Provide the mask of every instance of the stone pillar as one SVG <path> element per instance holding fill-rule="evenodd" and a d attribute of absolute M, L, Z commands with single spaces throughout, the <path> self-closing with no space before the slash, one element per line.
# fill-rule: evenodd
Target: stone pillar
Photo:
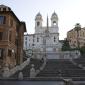
<path fill-rule="evenodd" d="M 3 65 L 4 63 L 3 68 L 3 74 L 2 74 L 4 78 L 7 78 L 8 77 L 10 72 L 9 71 L 9 66 L 7 61 L 8 61 L 7 57 L 8 53 L 8 49 L 6 48 L 4 52 L 4 56 Z"/>
<path fill-rule="evenodd" d="M 72 79 L 65 79 L 64 81 L 64 85 L 74 85 Z"/>
<path fill-rule="evenodd" d="M 19 80 L 23 80 L 23 73 L 21 72 L 19 72 L 18 78 Z"/>
<path fill-rule="evenodd" d="M 32 68 L 30 70 L 30 78 L 35 78 L 36 72 L 35 71 L 34 64 L 32 64 Z"/>
<path fill-rule="evenodd" d="M 8 78 L 10 73 L 9 70 L 8 65 L 6 65 L 3 69 L 3 78 Z"/>
<path fill-rule="evenodd" d="M 5 67 L 7 63 L 7 53 L 8 55 L 7 51 L 8 52 L 6 48 L 4 50 L 3 56 L 4 54 L 3 59 L 4 66 L 2 67 Z"/>

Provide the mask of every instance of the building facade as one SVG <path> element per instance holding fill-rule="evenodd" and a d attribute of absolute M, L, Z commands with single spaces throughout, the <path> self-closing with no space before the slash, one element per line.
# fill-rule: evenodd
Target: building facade
<path fill-rule="evenodd" d="M 73 29 L 67 32 L 67 39 L 69 42 L 70 47 L 73 48 L 81 47 L 85 45 L 85 27 L 83 28 L 81 28 L 81 26 L 78 22 Z M 79 29 L 80 30 L 77 29 L 78 27 Z"/>
<path fill-rule="evenodd" d="M 51 26 L 49 26 L 48 17 L 47 18 L 47 26 L 43 26 L 43 19 L 41 14 L 39 12 L 35 17 L 35 33 L 33 34 L 28 34 L 24 35 L 24 50 L 31 49 L 36 49 L 42 51 L 46 51 L 44 50 L 49 51 L 55 51 L 55 52 L 59 50 L 60 49 L 59 38 L 59 34 L 58 21 L 58 17 L 56 13 L 54 12 L 51 17 Z"/>
<path fill-rule="evenodd" d="M 26 30 L 25 24 L 24 22 L 20 22 L 20 20 L 19 20 L 11 9 L 11 8 L 4 5 L 0 5 L 0 68 L 3 68 L 4 66 L 8 66 L 10 69 L 14 67 L 16 65 L 21 63 L 22 61 L 23 63 L 23 54 L 22 56 L 23 52 L 23 43 L 24 33 Z"/>

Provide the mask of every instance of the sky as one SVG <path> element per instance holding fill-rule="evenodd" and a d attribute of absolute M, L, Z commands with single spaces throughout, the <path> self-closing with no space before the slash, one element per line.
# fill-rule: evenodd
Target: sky
<path fill-rule="evenodd" d="M 26 22 L 26 26 L 28 34 L 33 34 L 35 31 L 34 26 L 35 28 L 35 17 L 38 12 L 40 12 L 42 14 L 43 20 L 43 26 L 46 26 L 46 22 L 47 16 L 48 14 L 49 21 L 49 25 L 51 24 L 50 20 L 51 16 L 54 11 L 57 13 L 59 19 L 58 23 L 59 29 L 59 38 L 60 40 L 66 38 L 67 31 L 71 30 L 73 27 L 74 29 L 74 27 L 76 23 L 80 23 L 81 25 L 81 27 L 85 27 L 85 0 L 0 0 L 0 4 L 5 4 L 3 5 L 9 6 L 19 19 L 20 21 L 24 21 Z"/>

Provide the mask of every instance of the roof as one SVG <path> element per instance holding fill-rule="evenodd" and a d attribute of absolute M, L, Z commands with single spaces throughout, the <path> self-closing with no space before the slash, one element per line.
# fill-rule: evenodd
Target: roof
<path fill-rule="evenodd" d="M 40 13 L 40 12 L 35 16 L 42 16 Z"/>
<path fill-rule="evenodd" d="M 15 14 L 11 9 L 10 7 L 4 5 L 0 5 L 0 8 L 3 8 L 1 9 L 0 10 L 0 13 L 10 13 L 18 22 L 18 23 L 23 25 L 24 27 L 24 32 L 26 32 L 26 26 L 25 22 L 21 21 L 20 23 L 20 21 Z M 5 8 L 7 9 L 4 9 Z"/>
<path fill-rule="evenodd" d="M 75 28 L 72 29 L 67 32 L 67 33 L 70 32 L 74 31 Z M 85 27 L 84 27 L 82 28 L 81 29 L 81 30 L 85 30 Z"/>
<path fill-rule="evenodd" d="M 10 7 L 4 5 L 0 5 L 0 13 L 8 13 L 12 14 L 19 23 L 20 23 L 20 21 L 11 9 Z M 5 8 L 5 9 L 4 10 L 4 8 Z"/>
<path fill-rule="evenodd" d="M 55 14 L 55 10 L 51 17 L 51 19 L 56 17 L 58 20 L 58 17 L 56 13 Z"/>
<path fill-rule="evenodd" d="M 0 5 L 0 11 L 11 11 L 11 8 L 7 6 L 3 5 Z"/>
<path fill-rule="evenodd" d="M 53 16 L 57 16 L 57 14 L 55 12 L 51 15 Z"/>
<path fill-rule="evenodd" d="M 42 20 L 42 15 L 40 13 L 40 12 L 36 15 L 35 20 L 40 19 Z"/>
<path fill-rule="evenodd" d="M 1 3 L 0 8 L 11 8 L 7 6 L 6 6 L 2 4 Z"/>

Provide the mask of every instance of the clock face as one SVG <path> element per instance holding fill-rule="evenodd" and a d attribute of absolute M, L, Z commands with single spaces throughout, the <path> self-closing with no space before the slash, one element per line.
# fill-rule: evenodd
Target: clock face
<path fill-rule="evenodd" d="M 33 54 L 33 53 L 32 49 L 28 49 L 27 51 L 26 49 L 26 54 L 29 58 L 30 55 L 30 58 Z"/>

